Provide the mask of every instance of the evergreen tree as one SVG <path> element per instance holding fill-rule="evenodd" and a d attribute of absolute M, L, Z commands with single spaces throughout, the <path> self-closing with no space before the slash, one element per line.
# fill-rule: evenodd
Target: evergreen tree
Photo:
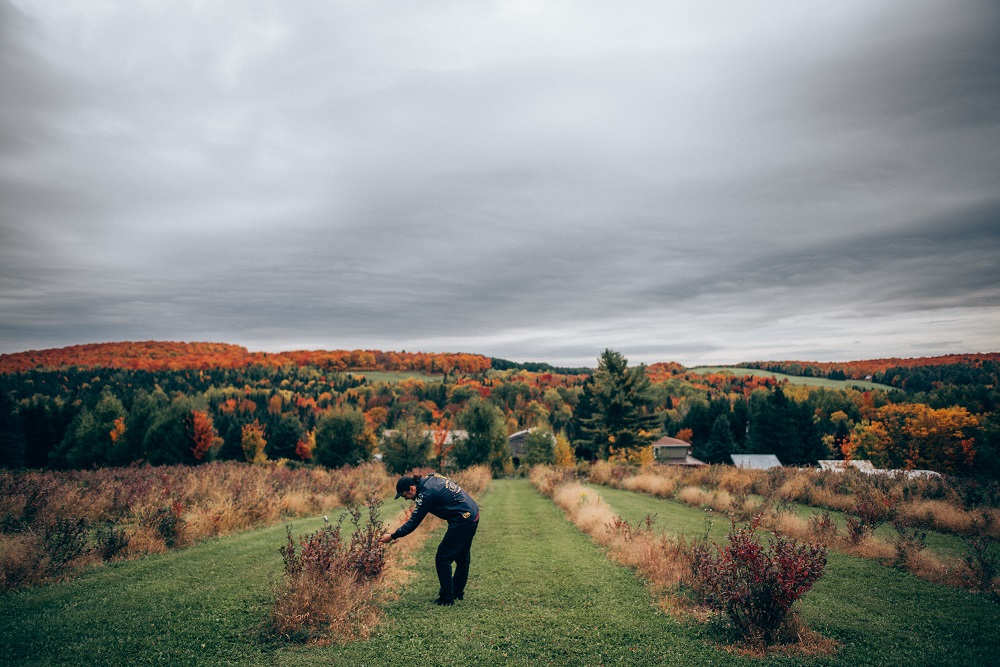
<path fill-rule="evenodd" d="M 659 419 L 654 413 L 649 381 L 643 364 L 629 369 L 626 359 L 621 353 L 607 349 L 600 355 L 598 368 L 589 384 L 585 385 L 581 404 L 588 403 L 590 415 L 581 415 L 580 420 L 581 439 L 603 457 L 607 456 L 609 447 L 626 452 L 635 451 L 652 442 Z"/>
<path fill-rule="evenodd" d="M 417 468 L 427 466 L 430 458 L 433 440 L 425 425 L 418 423 L 414 418 L 410 417 L 397 427 L 395 431 L 386 435 L 380 446 L 383 461 L 390 472 L 398 474 L 403 474 Z"/>
<path fill-rule="evenodd" d="M 0 389 L 0 467 L 19 468 L 25 465 L 25 443 L 21 429 L 15 404 L 7 392 Z"/>
<path fill-rule="evenodd" d="M 756 454 L 775 454 L 783 464 L 800 464 L 815 463 L 818 459 L 826 457 L 821 437 L 814 423 L 812 411 L 808 405 L 796 403 L 788 398 L 778 386 L 771 392 L 755 392 L 750 398 L 750 432 L 748 438 L 748 452 Z"/>
<path fill-rule="evenodd" d="M 276 419 L 270 420 L 268 427 L 269 436 L 266 450 L 269 458 L 274 460 L 283 459 L 296 459 L 296 448 L 299 441 L 303 436 L 303 431 L 300 420 L 294 414 L 284 414 Z"/>
<path fill-rule="evenodd" d="M 332 468 L 338 468 L 347 465 L 356 465 L 370 459 L 376 444 L 374 434 L 368 426 L 363 414 L 355 409 L 342 409 L 325 417 L 319 422 L 316 432 L 316 446 L 313 459 L 319 464 Z"/>
<path fill-rule="evenodd" d="M 736 442 L 732 435 L 730 422 L 728 415 L 718 415 L 711 428 L 709 437 L 701 450 L 695 449 L 695 457 L 707 463 L 727 463 L 731 462 L 729 455 L 736 452 Z"/>

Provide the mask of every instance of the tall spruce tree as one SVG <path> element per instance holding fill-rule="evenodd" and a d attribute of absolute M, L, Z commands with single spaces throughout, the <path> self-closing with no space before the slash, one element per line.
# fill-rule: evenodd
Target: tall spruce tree
<path fill-rule="evenodd" d="M 619 352 L 607 349 L 598 358 L 599 364 L 591 382 L 585 385 L 581 404 L 588 404 L 588 414 L 580 416 L 580 430 L 583 442 L 592 447 L 602 457 L 608 457 L 610 446 L 620 451 L 635 451 L 652 442 L 659 419 L 654 413 L 650 384 L 644 365 L 628 367 L 627 359 Z"/>

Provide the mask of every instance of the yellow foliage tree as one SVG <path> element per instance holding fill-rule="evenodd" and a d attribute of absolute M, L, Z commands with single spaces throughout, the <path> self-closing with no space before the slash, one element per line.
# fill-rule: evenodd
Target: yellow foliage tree
<path fill-rule="evenodd" d="M 247 424 L 242 427 L 242 436 L 241 443 L 247 461 L 251 464 L 263 464 L 268 459 L 265 453 L 266 441 L 264 434 L 264 427 L 256 419 L 251 423 Z"/>
<path fill-rule="evenodd" d="M 576 460 L 574 452 L 567 437 L 563 431 L 556 435 L 556 441 L 554 447 L 555 465 L 559 467 L 574 467 Z"/>

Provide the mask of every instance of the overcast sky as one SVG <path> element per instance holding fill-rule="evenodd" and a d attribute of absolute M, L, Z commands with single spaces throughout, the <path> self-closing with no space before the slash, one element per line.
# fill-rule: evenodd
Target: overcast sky
<path fill-rule="evenodd" d="M 689 365 L 769 359 L 842 360 L 1000 350 L 1000 3 L 953 0 L 725 2 L 450 1 L 0 0 L 0 353 L 121 340 L 217 341 L 244 345 L 252 350 L 351 349 L 470 352 L 524 361 L 593 366 L 603 348 L 620 350 L 633 362 L 677 361 Z"/>

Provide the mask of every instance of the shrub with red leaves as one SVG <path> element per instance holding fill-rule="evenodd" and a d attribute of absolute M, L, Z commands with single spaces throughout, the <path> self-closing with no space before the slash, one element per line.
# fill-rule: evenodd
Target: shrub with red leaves
<path fill-rule="evenodd" d="M 695 550 L 693 567 L 696 591 L 708 605 L 725 613 L 741 637 L 750 641 L 772 644 L 782 640 L 782 632 L 793 603 L 804 595 L 822 575 L 826 564 L 827 548 L 811 543 L 803 544 L 781 535 L 775 537 L 765 546 L 755 532 L 762 518 L 758 515 L 748 524 L 738 528 L 734 520 L 726 546 L 715 545 L 714 552 L 706 546 Z"/>

